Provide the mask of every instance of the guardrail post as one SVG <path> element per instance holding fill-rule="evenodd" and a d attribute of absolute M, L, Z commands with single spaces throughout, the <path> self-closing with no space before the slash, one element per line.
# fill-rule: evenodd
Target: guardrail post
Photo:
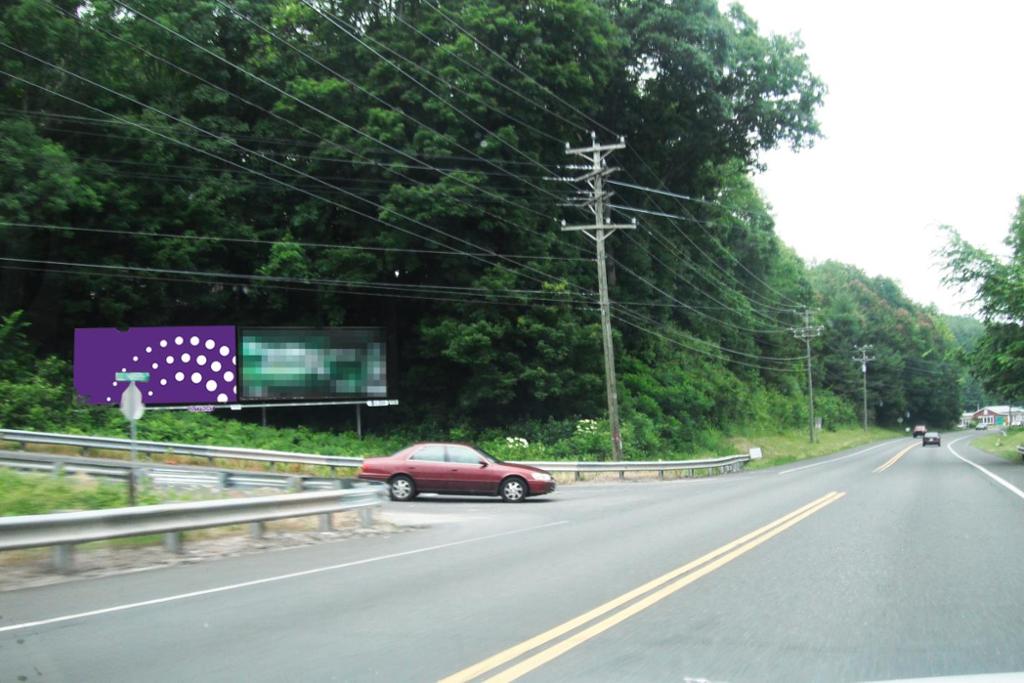
<path fill-rule="evenodd" d="M 575 481 L 579 482 L 580 481 L 582 480 L 582 473 L 577 469 L 574 473 L 575 477 Z"/>
<path fill-rule="evenodd" d="M 301 478 L 296 476 L 290 476 L 287 480 L 287 487 L 288 491 L 293 492 L 298 492 L 302 491 L 303 487 Z"/>
<path fill-rule="evenodd" d="M 53 547 L 52 556 L 52 563 L 55 570 L 60 573 L 67 574 L 73 572 L 74 548 L 73 544 L 58 544 Z"/>
<path fill-rule="evenodd" d="M 349 489 L 353 488 L 353 481 L 348 478 L 339 480 L 340 485 L 339 488 L 344 489 Z"/>
<path fill-rule="evenodd" d="M 250 532 L 250 536 L 255 539 L 259 539 L 263 537 L 265 529 L 265 523 L 260 521 L 261 522 L 253 522 L 249 524 Z"/>
<path fill-rule="evenodd" d="M 61 461 L 54 463 L 52 472 L 55 477 L 60 478 L 65 475 L 65 463 Z"/>
<path fill-rule="evenodd" d="M 170 553 L 179 554 L 183 553 L 182 532 L 177 531 L 175 532 L 168 532 L 164 534 L 163 545 L 165 550 Z"/>
<path fill-rule="evenodd" d="M 218 485 L 220 490 L 222 491 L 228 488 L 230 483 L 230 473 L 222 471 L 218 473 Z"/>
<path fill-rule="evenodd" d="M 319 532 L 328 532 L 333 531 L 332 515 L 329 513 L 324 513 L 319 515 Z"/>
<path fill-rule="evenodd" d="M 664 479 L 664 470 L 659 470 L 658 473 L 658 479 L 661 481 L 665 480 Z"/>
<path fill-rule="evenodd" d="M 625 479 L 625 475 L 624 477 L 625 472 L 624 470 L 620 470 L 619 473 L 619 479 L 620 481 L 624 481 Z"/>
<path fill-rule="evenodd" d="M 373 510 L 369 507 L 364 507 L 359 510 L 360 521 L 362 528 L 368 528 L 372 526 L 373 522 Z"/>

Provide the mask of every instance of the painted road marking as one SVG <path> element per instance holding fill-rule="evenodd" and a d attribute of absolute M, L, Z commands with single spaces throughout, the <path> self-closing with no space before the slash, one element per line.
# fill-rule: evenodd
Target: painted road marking
<path fill-rule="evenodd" d="M 440 683 L 463 683 L 479 677 L 608 613 L 643 595 L 647 596 L 571 637 L 552 646 L 487 680 L 492 681 L 512 681 L 665 598 L 766 541 L 844 496 L 846 493 L 833 491 L 770 523 L 659 577 L 558 626 L 492 656 L 443 679 Z"/>
<path fill-rule="evenodd" d="M 892 442 L 885 442 L 859 451 L 836 458 L 816 463 L 788 469 L 778 472 L 777 475 L 783 475 L 817 467 L 830 464 L 844 460 L 855 456 L 860 455 L 887 445 L 891 445 Z"/>
<path fill-rule="evenodd" d="M 394 553 L 254 580 L 207 589 L 77 613 L 52 618 L 0 627 L 0 633 L 47 625 L 181 600 L 296 578 L 402 557 L 449 548 L 516 534 L 525 533 L 570 523 L 563 520 L 536 526 L 466 539 L 400 552 Z"/>
<path fill-rule="evenodd" d="M 993 473 L 984 467 L 968 459 L 963 457 L 953 448 L 953 444 L 970 437 L 963 437 L 947 445 L 947 447 L 955 457 L 977 469 L 1004 487 L 1012 493 L 1024 500 L 1024 491 L 1015 486 L 1004 479 Z"/>
<path fill-rule="evenodd" d="M 908 452 L 919 445 L 915 442 L 905 448 L 873 471 L 873 473 L 879 473 L 883 472 L 895 464 Z"/>

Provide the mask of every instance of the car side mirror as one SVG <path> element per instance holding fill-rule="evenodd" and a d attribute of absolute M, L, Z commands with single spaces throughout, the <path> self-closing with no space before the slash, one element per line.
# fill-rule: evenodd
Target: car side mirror
<path fill-rule="evenodd" d="M 488 462 L 486 461 L 480 461 L 480 467 L 483 468 L 489 467 L 488 466 Z"/>

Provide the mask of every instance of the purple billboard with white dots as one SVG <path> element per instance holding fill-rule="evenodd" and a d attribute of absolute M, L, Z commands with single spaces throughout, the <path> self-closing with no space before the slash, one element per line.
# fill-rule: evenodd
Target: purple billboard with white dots
<path fill-rule="evenodd" d="M 237 403 L 236 330 L 235 326 L 175 326 L 171 327 L 142 327 L 119 330 L 115 328 L 80 328 L 75 330 L 74 347 L 74 384 L 76 391 L 87 403 L 117 405 L 128 383 L 116 381 L 115 376 L 117 372 L 149 372 L 149 381 L 137 384 L 147 405 Z"/>

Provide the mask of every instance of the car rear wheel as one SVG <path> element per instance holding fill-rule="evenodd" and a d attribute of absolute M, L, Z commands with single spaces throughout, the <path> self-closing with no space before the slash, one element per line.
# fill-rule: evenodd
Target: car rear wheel
<path fill-rule="evenodd" d="M 527 492 L 527 486 L 525 481 L 518 477 L 510 477 L 502 482 L 500 492 L 502 499 L 506 502 L 515 503 L 525 500 Z"/>
<path fill-rule="evenodd" d="M 412 500 L 417 494 L 415 485 L 410 477 L 403 475 L 397 475 L 390 480 L 389 485 L 391 499 L 395 501 L 402 502 Z"/>

